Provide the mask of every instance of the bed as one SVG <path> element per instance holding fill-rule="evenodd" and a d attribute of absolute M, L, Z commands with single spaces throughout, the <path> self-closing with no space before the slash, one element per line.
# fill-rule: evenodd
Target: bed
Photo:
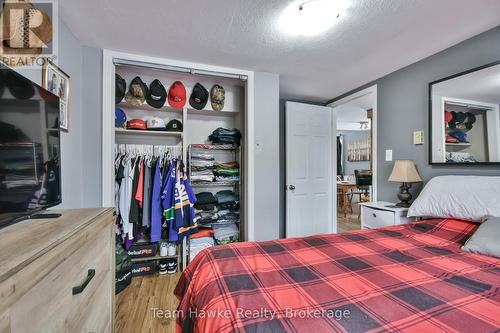
<path fill-rule="evenodd" d="M 252 242 L 231 244 L 203 250 L 184 271 L 174 292 L 180 301 L 177 320 L 177 332 L 318 332 L 379 332 L 383 331 L 426 332 L 444 331 L 449 332 L 498 332 L 500 325 L 500 258 L 467 253 L 459 249 L 476 229 L 478 224 L 455 219 L 433 219 L 403 225 L 377 229 L 256 243 Z"/>

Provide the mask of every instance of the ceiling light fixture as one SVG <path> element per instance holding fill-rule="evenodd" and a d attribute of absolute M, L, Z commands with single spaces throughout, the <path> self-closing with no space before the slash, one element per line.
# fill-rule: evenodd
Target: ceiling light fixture
<path fill-rule="evenodd" d="M 299 0 L 291 3 L 284 11 L 279 18 L 278 22 L 280 30 L 288 34 L 292 35 L 313 36 L 318 35 L 330 29 L 345 9 L 345 0 Z"/>

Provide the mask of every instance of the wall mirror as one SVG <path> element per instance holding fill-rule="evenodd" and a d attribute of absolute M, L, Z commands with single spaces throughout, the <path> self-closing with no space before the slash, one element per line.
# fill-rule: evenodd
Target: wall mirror
<path fill-rule="evenodd" d="M 429 84 L 430 107 L 430 164 L 485 164 L 500 163 L 500 61 L 433 82 Z"/>

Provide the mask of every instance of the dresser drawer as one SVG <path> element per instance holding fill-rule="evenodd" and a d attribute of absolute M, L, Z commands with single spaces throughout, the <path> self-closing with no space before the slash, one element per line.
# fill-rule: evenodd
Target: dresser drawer
<path fill-rule="evenodd" d="M 86 243 L 73 252 L 63 261 L 49 272 L 10 307 L 10 328 L 12 332 L 33 332 L 35 327 L 37 332 L 102 332 L 111 330 L 112 286 L 110 282 L 113 278 L 111 255 L 113 250 L 112 235 L 109 227 L 97 229 L 94 233 L 87 233 Z M 76 242 L 79 235 L 75 235 L 59 246 L 70 249 L 72 242 Z"/>
<path fill-rule="evenodd" d="M 391 211 L 386 211 L 364 206 L 362 209 L 362 217 L 363 227 L 368 229 L 390 226 L 395 224 L 395 213 Z"/>

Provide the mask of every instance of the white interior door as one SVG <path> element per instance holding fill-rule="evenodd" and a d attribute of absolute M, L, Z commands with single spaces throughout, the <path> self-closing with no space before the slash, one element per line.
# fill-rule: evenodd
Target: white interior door
<path fill-rule="evenodd" d="M 303 237 L 316 234 L 336 232 L 336 200 L 333 194 L 336 193 L 336 163 L 332 163 L 336 155 L 336 127 L 334 123 L 335 117 L 333 109 L 329 107 L 293 102 L 286 102 L 286 187 L 287 192 L 286 199 L 286 237 Z"/>

